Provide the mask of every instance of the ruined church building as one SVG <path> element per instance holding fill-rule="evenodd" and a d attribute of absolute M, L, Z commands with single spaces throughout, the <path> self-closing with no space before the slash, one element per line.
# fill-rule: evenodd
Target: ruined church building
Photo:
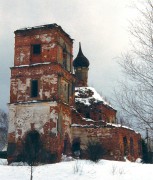
<path fill-rule="evenodd" d="M 72 146 L 78 142 L 81 149 L 82 157 L 86 157 L 86 146 L 90 139 L 91 140 L 100 142 L 106 150 L 104 158 L 115 160 L 124 160 L 124 156 L 127 156 L 129 160 L 135 161 L 139 157 L 141 157 L 141 136 L 133 130 L 126 127 L 122 127 L 116 123 L 116 110 L 99 95 L 94 88 L 88 87 L 88 79 L 89 61 L 84 55 L 80 45 L 77 57 L 73 60 L 73 40 L 61 27 L 56 24 L 47 24 L 49 25 L 38 26 L 30 28 L 20 29 L 15 31 L 15 46 L 14 65 L 11 69 L 10 98 L 9 109 L 9 122 L 8 145 L 8 162 L 16 161 L 21 154 L 22 153 L 24 141 L 28 133 L 36 131 L 39 133 L 46 151 L 54 155 L 56 154 L 56 162 L 60 161 L 62 154 L 72 155 Z"/>

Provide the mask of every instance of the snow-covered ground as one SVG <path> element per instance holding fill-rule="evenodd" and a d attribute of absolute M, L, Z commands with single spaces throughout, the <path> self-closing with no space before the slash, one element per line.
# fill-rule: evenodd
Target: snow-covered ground
<path fill-rule="evenodd" d="M 74 160 L 76 161 L 63 162 L 49 165 L 45 165 L 34 167 L 33 172 L 33 180 L 88 180 L 92 179 L 97 180 L 152 180 L 153 178 L 153 165 L 149 164 L 134 163 L 128 162 L 120 162 L 114 161 L 102 160 L 97 163 L 96 164 L 90 161 L 86 160 Z M 30 180 L 30 167 L 28 166 L 7 166 L 5 160 L 0 160 L 0 180 Z"/>

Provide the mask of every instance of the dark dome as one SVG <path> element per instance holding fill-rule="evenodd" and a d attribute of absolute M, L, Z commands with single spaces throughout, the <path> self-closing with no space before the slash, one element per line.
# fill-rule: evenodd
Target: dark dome
<path fill-rule="evenodd" d="M 89 67 L 89 60 L 83 55 L 81 47 L 81 43 L 79 43 L 79 51 L 77 57 L 74 59 L 73 64 L 74 67 Z"/>

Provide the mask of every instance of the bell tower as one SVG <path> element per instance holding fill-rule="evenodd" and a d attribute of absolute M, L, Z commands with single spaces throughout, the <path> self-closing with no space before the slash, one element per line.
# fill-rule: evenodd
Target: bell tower
<path fill-rule="evenodd" d="M 78 87 L 82 86 L 86 87 L 88 82 L 87 83 L 88 79 L 89 61 L 84 55 L 81 48 L 81 43 L 79 43 L 79 51 L 77 56 L 74 60 L 73 63 L 75 74 L 77 78 L 76 86 Z"/>
<path fill-rule="evenodd" d="M 73 41 L 69 35 L 59 26 L 56 24 L 48 24 L 46 25 L 38 26 L 29 28 L 21 29 L 15 31 L 15 46 L 14 65 L 11 69 L 10 97 L 9 110 L 9 122 L 8 145 L 8 162 L 18 160 L 22 153 L 22 148 L 27 132 L 34 130 L 38 132 L 43 140 L 43 143 L 46 150 L 52 154 L 57 153 L 57 159 L 63 151 L 65 141 L 70 143 L 71 139 L 70 129 L 71 119 L 71 106 L 74 106 L 74 91 L 73 84 L 75 83 L 75 79 L 72 74 L 73 70 L 72 63 L 72 51 Z"/>

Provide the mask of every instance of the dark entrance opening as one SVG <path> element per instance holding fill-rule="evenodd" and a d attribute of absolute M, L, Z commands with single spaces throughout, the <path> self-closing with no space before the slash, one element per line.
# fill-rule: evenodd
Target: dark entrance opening
<path fill-rule="evenodd" d="M 72 152 L 74 156 L 79 157 L 80 155 L 80 138 L 75 138 L 72 143 Z"/>
<path fill-rule="evenodd" d="M 33 131 L 29 131 L 26 136 L 25 138 L 24 149 L 24 155 L 25 161 L 29 164 L 33 165 L 38 162 L 40 161 L 40 156 L 42 148 L 42 145 L 40 135 L 38 132 L 39 131 L 34 130 Z"/>

